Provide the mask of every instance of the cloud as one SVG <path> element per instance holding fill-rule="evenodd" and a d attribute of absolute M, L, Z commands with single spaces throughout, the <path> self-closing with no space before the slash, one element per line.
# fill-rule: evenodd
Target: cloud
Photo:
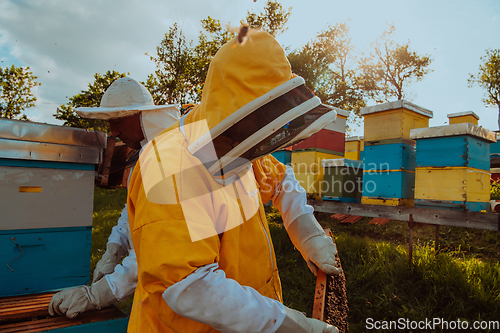
<path fill-rule="evenodd" d="M 7 0 L 0 3 L 0 47 L 8 48 L 9 56 L 28 66 L 42 84 L 37 93 L 38 101 L 36 107 L 29 110 L 28 114 L 42 113 L 35 118 L 50 122 L 56 106 L 67 103 L 67 97 L 77 94 L 93 81 L 93 75 L 111 70 L 128 73 L 137 80 L 145 80 L 154 70 L 154 64 L 144 53 L 155 54 L 157 46 L 170 26 L 175 22 L 179 23 L 187 36 L 191 39 L 195 39 L 201 29 L 199 21 L 211 14 L 216 18 L 232 12 L 239 12 L 235 8 L 241 5 L 241 1 L 145 1 L 134 0 L 114 1 L 91 0 L 87 1 L 67 1 Z M 240 10 L 242 17 L 246 10 Z M 8 60 L 4 55 L 1 60 Z"/>

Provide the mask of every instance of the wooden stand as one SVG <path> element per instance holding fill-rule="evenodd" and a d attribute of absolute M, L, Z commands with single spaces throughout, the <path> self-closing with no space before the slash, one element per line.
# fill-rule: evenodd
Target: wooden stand
<path fill-rule="evenodd" d="M 128 323 L 128 317 L 118 309 L 113 306 L 97 311 L 91 311 L 78 315 L 75 319 L 70 319 L 64 316 L 50 316 L 48 312 L 48 306 L 52 297 L 56 292 L 6 297 L 0 298 L 0 332 L 4 333 L 27 332 L 50 332 L 63 329 L 65 333 L 72 332 L 126 332 Z"/>

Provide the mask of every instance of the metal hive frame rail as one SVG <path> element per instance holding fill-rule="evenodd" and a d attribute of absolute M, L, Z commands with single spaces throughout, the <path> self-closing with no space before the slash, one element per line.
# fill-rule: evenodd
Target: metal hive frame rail
<path fill-rule="evenodd" d="M 412 264 L 413 244 L 413 227 L 420 225 L 434 225 L 436 228 L 436 240 L 435 245 L 437 250 L 439 242 L 439 226 L 446 226 L 461 227 L 495 231 L 500 231 L 500 214 L 496 213 L 488 213 L 446 210 L 409 207 L 398 206 L 398 207 L 391 206 L 373 205 L 316 200 L 308 200 L 309 204 L 314 207 L 315 212 L 343 214 L 354 215 L 377 218 L 384 218 L 392 220 L 409 221 L 409 263 Z"/>
<path fill-rule="evenodd" d="M 410 221 L 411 214 L 414 223 L 420 223 L 479 229 L 494 231 L 500 231 L 500 214 L 496 213 L 485 213 L 422 208 L 373 205 L 316 200 L 309 200 L 308 203 L 313 206 L 316 212 L 334 213 L 372 217 L 387 218 L 393 220 L 406 221 Z"/>

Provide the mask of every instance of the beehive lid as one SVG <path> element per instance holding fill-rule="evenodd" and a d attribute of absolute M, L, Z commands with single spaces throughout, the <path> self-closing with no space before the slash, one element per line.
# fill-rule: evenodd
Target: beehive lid
<path fill-rule="evenodd" d="M 99 131 L 88 130 L 76 128 L 18 120 L 0 119 L 0 158 L 64 162 L 79 163 L 98 164 L 101 158 L 102 151 L 106 146 L 106 133 Z"/>
<path fill-rule="evenodd" d="M 321 166 L 324 167 L 346 167 L 359 168 L 363 169 L 363 162 L 361 161 L 349 159 L 341 158 L 337 159 L 325 159 L 321 160 Z"/>
<path fill-rule="evenodd" d="M 413 129 L 410 132 L 410 138 L 414 140 L 428 138 L 446 137 L 450 136 L 467 135 L 472 136 L 488 141 L 493 142 L 497 142 L 496 133 L 492 131 L 486 129 L 480 126 L 469 123 L 459 123 L 455 124 L 436 127 Z"/>
<path fill-rule="evenodd" d="M 459 117 L 468 116 L 472 116 L 477 119 L 479 120 L 479 116 L 475 113 L 472 111 L 466 111 L 464 112 L 453 113 L 447 114 L 448 119 L 449 118 Z"/>
<path fill-rule="evenodd" d="M 363 116 L 374 114 L 380 112 L 388 111 L 403 108 L 417 113 L 429 118 L 433 118 L 433 111 L 429 110 L 407 101 L 403 100 L 397 100 L 399 101 L 390 102 L 361 108 L 360 113 Z"/>

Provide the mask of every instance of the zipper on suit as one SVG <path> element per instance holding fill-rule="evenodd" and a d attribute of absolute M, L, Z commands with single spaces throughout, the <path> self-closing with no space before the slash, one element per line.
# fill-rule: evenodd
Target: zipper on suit
<path fill-rule="evenodd" d="M 261 222 L 261 226 L 265 235 L 267 239 L 269 251 L 271 262 L 271 270 L 272 278 L 274 275 L 274 262 L 270 238 L 265 228 L 265 226 L 260 214 L 260 207 L 258 213 L 258 215 Z"/>

